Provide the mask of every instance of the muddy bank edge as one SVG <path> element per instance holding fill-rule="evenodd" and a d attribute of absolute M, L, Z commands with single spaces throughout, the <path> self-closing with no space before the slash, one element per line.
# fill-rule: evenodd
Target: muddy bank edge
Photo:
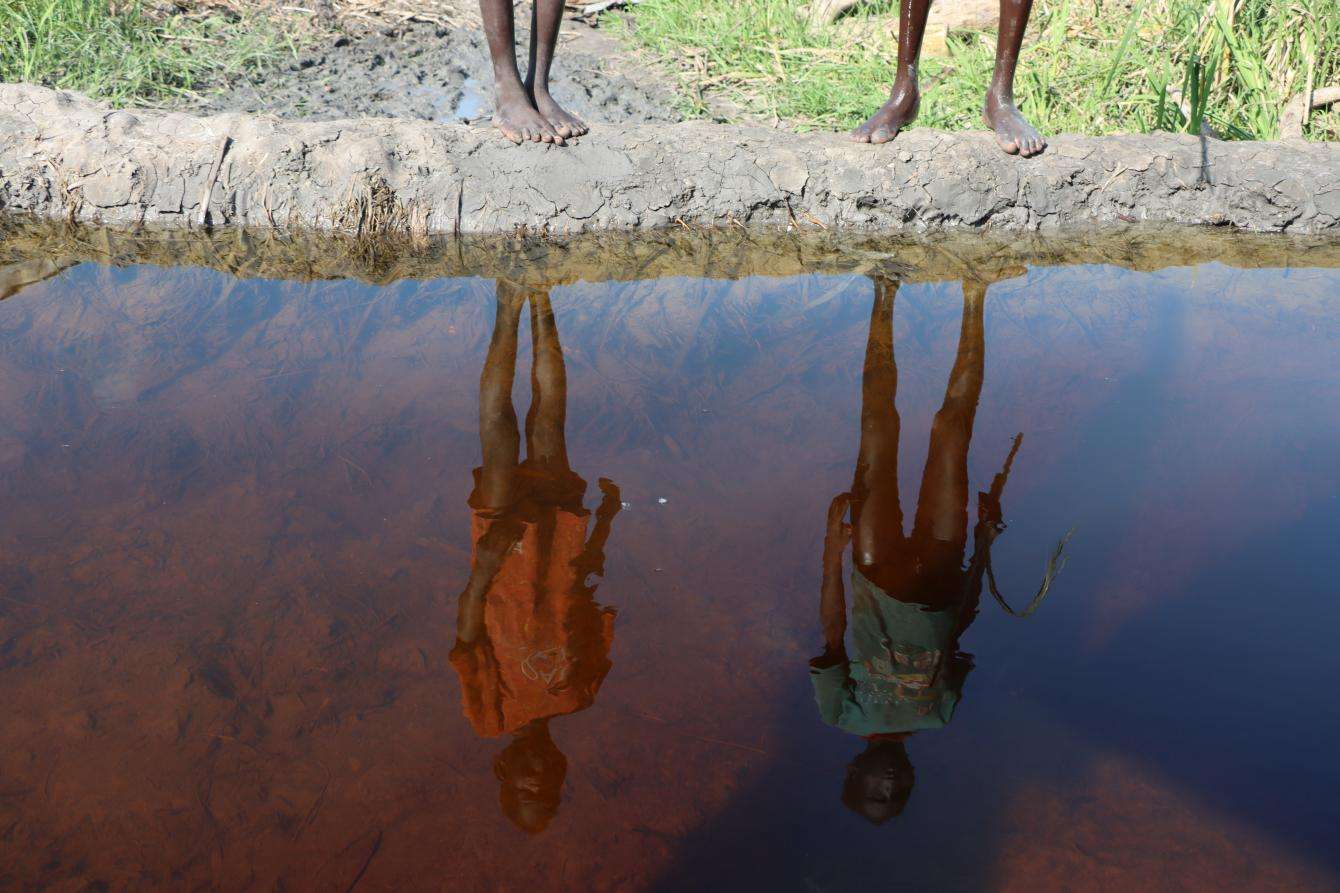
<path fill-rule="evenodd" d="M 198 117 L 180 113 L 111 110 L 77 95 L 28 85 L 0 85 L 0 209 L 92 223 L 210 225 L 334 229 L 370 234 L 549 232 L 570 233 L 676 225 L 715 226 L 738 224 L 877 230 L 983 227 L 1029 230 L 1118 221 L 1226 225 L 1257 232 L 1326 233 L 1340 231 L 1340 144 L 1223 142 L 1170 134 L 1094 138 L 1059 136 L 1039 158 L 1023 159 L 1002 154 L 988 134 L 950 134 L 914 129 L 881 148 L 855 144 L 836 134 L 797 135 L 760 128 L 735 128 L 703 122 L 601 126 L 573 146 L 510 145 L 488 127 L 387 119 L 303 123 L 239 114 Z"/>

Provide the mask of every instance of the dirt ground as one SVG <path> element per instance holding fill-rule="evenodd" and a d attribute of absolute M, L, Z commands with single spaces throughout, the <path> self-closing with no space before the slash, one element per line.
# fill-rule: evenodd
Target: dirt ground
<path fill-rule="evenodd" d="M 383 6 L 371 14 L 347 6 L 332 10 L 326 27 L 306 34 L 302 55 L 254 80 L 186 102 L 185 110 L 210 113 L 226 111 L 269 112 L 287 119 L 324 120 L 364 116 L 410 118 L 440 122 L 487 120 L 492 112 L 491 72 L 484 38 L 472 3 L 452 3 L 401 11 Z M 678 121 L 674 95 L 667 80 L 650 66 L 633 60 L 616 39 L 580 19 L 567 19 L 563 25 L 553 74 L 552 93 L 568 110 L 593 123 L 630 123 Z M 529 7 L 524 3 L 517 8 L 519 56 L 524 62 L 527 52 Z"/>

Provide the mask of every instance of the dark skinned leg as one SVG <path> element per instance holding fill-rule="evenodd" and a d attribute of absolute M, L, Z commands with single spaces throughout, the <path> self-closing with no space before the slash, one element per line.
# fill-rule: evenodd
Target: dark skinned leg
<path fill-rule="evenodd" d="M 564 0 L 534 0 L 532 11 L 532 21 L 529 65 L 525 86 L 535 107 L 561 137 L 566 138 L 586 134 L 589 129 L 585 123 L 563 109 L 554 101 L 549 92 L 549 76 L 561 22 Z"/>
<path fill-rule="evenodd" d="M 457 636 L 461 642 L 473 642 L 485 636 L 484 605 L 486 594 L 508 553 L 521 534 L 520 524 L 505 512 L 516 499 L 519 452 L 519 434 L 512 396 L 520 316 L 525 297 L 515 286 L 500 280 L 497 284 L 497 307 L 495 324 L 480 381 L 480 437 L 483 462 L 474 498 L 479 508 L 499 513 L 474 545 L 470 577 L 460 596 L 457 617 Z"/>
<path fill-rule="evenodd" d="M 918 61 L 927 18 L 930 8 L 930 0 L 901 0 L 898 45 L 898 60 L 894 84 L 888 101 L 869 119 L 850 133 L 853 139 L 860 142 L 883 143 L 892 140 L 903 127 L 913 120 L 919 107 Z"/>
<path fill-rule="evenodd" d="M 854 561 L 861 567 L 882 567 L 895 560 L 903 535 L 897 471 L 900 428 L 900 420 L 895 404 L 897 374 L 893 350 L 892 318 L 898 283 L 883 277 L 872 277 L 876 286 L 862 380 L 861 437 L 853 493 L 852 541 Z"/>
<path fill-rule="evenodd" d="M 1044 150 L 1046 143 L 1036 129 L 1021 115 L 1014 103 L 1013 86 L 1019 53 L 1033 0 L 1000 0 L 1000 21 L 994 75 L 986 97 L 984 118 L 995 133 L 999 145 L 1008 153 L 1030 157 Z"/>
<path fill-rule="evenodd" d="M 532 382 L 532 403 L 526 418 L 527 458 L 558 474 L 570 473 L 565 436 L 566 406 L 566 372 L 552 307 L 547 290 L 534 290 L 530 297 L 533 353 Z"/>
<path fill-rule="evenodd" d="M 514 16 L 511 0 L 480 0 L 481 15 L 489 48 L 494 76 L 495 97 L 494 124 L 506 138 L 517 144 L 526 141 L 563 143 L 563 140 L 533 104 L 518 72 L 515 54 Z"/>
<path fill-rule="evenodd" d="M 941 543 L 966 544 L 967 532 L 968 482 L 967 458 L 974 420 L 984 376 L 984 308 L 986 285 L 978 282 L 965 282 L 963 316 L 957 355 L 947 386 L 943 403 L 933 420 L 929 451 L 920 488 L 912 538 L 916 545 L 932 540 Z"/>
<path fill-rule="evenodd" d="M 520 316 L 525 302 L 525 294 L 516 285 L 499 280 L 497 284 L 497 312 L 495 326 L 480 381 L 480 432 L 483 460 L 478 493 L 483 509 L 504 509 L 511 505 L 515 496 L 519 451 L 519 431 L 512 399 Z"/>

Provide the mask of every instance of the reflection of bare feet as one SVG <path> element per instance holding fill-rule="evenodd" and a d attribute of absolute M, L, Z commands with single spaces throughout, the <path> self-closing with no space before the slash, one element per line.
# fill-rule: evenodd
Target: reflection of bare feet
<path fill-rule="evenodd" d="M 884 143 L 893 139 L 901 129 L 913 120 L 917 114 L 919 103 L 919 92 L 915 83 L 903 85 L 895 83 L 890 99 L 869 119 L 851 132 L 850 136 L 855 142 Z"/>
<path fill-rule="evenodd" d="M 533 93 L 535 106 L 543 117 L 548 121 L 559 136 L 565 138 L 580 136 L 588 133 L 589 129 L 585 122 L 561 108 L 546 90 L 535 89 Z"/>
<path fill-rule="evenodd" d="M 523 92 L 506 93 L 499 91 L 495 97 L 495 110 L 493 116 L 493 123 L 505 137 L 514 143 L 519 144 L 524 141 L 530 141 L 563 144 L 563 138 L 549 123 L 531 103 L 529 99 Z"/>
<path fill-rule="evenodd" d="M 1041 153 L 1046 146 L 1046 142 L 1038 132 L 1022 115 L 1012 101 L 988 94 L 983 116 L 987 124 L 993 129 L 998 143 L 1005 152 L 1029 157 Z"/>

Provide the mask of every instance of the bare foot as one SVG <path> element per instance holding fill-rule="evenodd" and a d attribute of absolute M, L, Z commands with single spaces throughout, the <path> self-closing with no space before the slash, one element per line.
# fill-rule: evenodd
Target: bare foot
<path fill-rule="evenodd" d="M 989 94 L 983 113 L 984 119 L 994 132 L 997 142 L 1006 153 L 1030 157 L 1041 153 L 1046 146 L 1046 141 L 1030 123 L 1024 118 L 1012 101 L 995 97 Z"/>
<path fill-rule="evenodd" d="M 535 89 L 533 93 L 535 105 L 541 115 L 548 121 L 559 136 L 565 138 L 580 136 L 589 132 L 589 127 L 580 119 L 561 108 L 553 99 L 547 91 Z"/>
<path fill-rule="evenodd" d="M 852 131 L 850 135 L 854 141 L 877 144 L 891 141 L 901 129 L 913 120 L 917 114 L 919 103 L 919 91 L 914 83 L 909 85 L 895 84 L 890 98 L 872 117 Z"/>
<path fill-rule="evenodd" d="M 495 127 L 499 129 L 504 137 L 516 144 L 526 141 L 553 143 L 560 145 L 564 144 L 564 139 L 531 103 L 524 93 L 513 95 L 498 93 L 495 97 L 495 109 L 492 120 Z"/>

